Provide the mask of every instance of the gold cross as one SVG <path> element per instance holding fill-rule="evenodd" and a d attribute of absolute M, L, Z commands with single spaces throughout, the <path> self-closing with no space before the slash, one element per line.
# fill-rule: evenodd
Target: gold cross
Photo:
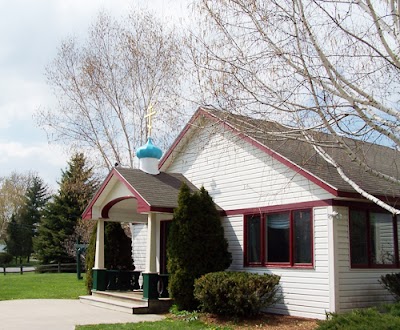
<path fill-rule="evenodd" d="M 147 115 L 146 113 L 145 118 L 147 118 L 147 121 L 148 137 L 151 137 L 152 123 L 152 118 L 156 113 L 156 111 L 153 111 L 153 105 L 151 104 L 149 104 L 147 111 Z"/>

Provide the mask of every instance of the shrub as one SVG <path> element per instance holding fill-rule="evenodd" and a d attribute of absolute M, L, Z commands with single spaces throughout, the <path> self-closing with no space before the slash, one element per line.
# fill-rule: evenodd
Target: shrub
<path fill-rule="evenodd" d="M 400 273 L 394 273 L 390 274 L 382 275 L 379 282 L 393 295 L 396 300 L 396 301 L 400 301 Z"/>
<path fill-rule="evenodd" d="M 194 295 L 196 299 L 200 301 L 200 306 L 203 311 L 219 315 L 244 316 L 250 316 L 259 314 L 262 308 L 270 306 L 279 300 L 277 294 L 280 277 L 276 275 L 272 275 L 266 274 L 262 275 L 243 272 L 218 272 L 207 274 L 196 280 L 195 283 Z"/>
<path fill-rule="evenodd" d="M 10 254 L 5 252 L 1 252 L 0 255 L 0 265 L 5 265 L 11 263 L 13 259 L 13 256 Z"/>
<path fill-rule="evenodd" d="M 182 184 L 179 194 L 178 201 L 178 206 L 174 211 L 174 217 L 170 228 L 167 247 L 169 280 L 168 289 L 178 308 L 182 310 L 194 310 L 198 308 L 198 301 L 193 297 L 194 280 L 207 273 L 222 271 L 229 267 L 231 263 L 231 255 L 228 249 L 228 243 L 224 236 L 224 231 L 221 222 L 220 215 L 207 191 L 202 187 L 199 192 L 192 193 L 186 184 Z"/>
<path fill-rule="evenodd" d="M 355 330 L 376 329 L 383 330 L 400 329 L 400 318 L 396 316 L 391 313 L 384 314 L 380 313 L 377 309 L 373 308 L 368 308 L 370 309 L 355 310 L 349 313 L 343 314 L 331 314 L 330 317 L 332 318 L 326 321 L 321 321 L 317 330 Z"/>
<path fill-rule="evenodd" d="M 88 247 L 87 248 L 85 258 L 85 263 L 86 271 L 85 284 L 87 291 L 88 294 L 91 294 L 91 291 L 93 287 L 93 273 L 92 269 L 94 266 L 95 258 L 95 254 L 97 230 L 97 223 L 93 228 L 90 238 Z"/>

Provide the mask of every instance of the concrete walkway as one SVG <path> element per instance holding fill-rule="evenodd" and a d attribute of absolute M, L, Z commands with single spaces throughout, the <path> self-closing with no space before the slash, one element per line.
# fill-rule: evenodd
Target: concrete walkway
<path fill-rule="evenodd" d="M 0 301 L 0 330 L 45 330 L 49 329 L 62 330 L 71 330 L 75 329 L 75 325 L 95 324 L 106 323 L 126 323 L 131 322 L 154 321 L 162 320 L 164 317 L 161 315 L 148 314 L 140 315 L 134 315 L 100 308 L 80 303 L 79 300 L 47 299 L 42 299 L 34 300 L 28 299 L 26 300 L 16 300 Z"/>

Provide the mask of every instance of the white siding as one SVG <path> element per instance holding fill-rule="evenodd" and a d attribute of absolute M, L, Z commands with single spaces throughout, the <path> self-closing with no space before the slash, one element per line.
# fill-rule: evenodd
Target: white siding
<path fill-rule="evenodd" d="M 147 231 L 147 224 L 138 223 L 131 225 L 132 239 L 132 256 L 134 261 L 135 269 L 138 271 L 144 271 L 146 262 L 146 253 Z"/>
<path fill-rule="evenodd" d="M 339 288 L 338 292 L 339 308 L 339 312 L 345 312 L 355 308 L 369 307 L 392 301 L 392 297 L 386 289 L 384 289 L 378 281 L 382 275 L 394 272 L 394 269 L 351 269 L 350 264 L 350 255 L 348 209 L 347 207 L 336 207 L 335 210 L 339 213 L 335 218 L 337 230 L 337 243 L 338 275 L 338 284 Z"/>
<path fill-rule="evenodd" d="M 182 173 L 194 184 L 198 187 L 203 185 L 209 192 L 216 203 L 226 211 L 242 209 L 331 199 L 333 196 L 320 187 L 259 149 L 229 131 L 218 131 L 214 126 L 198 130 L 175 158 L 166 171 Z M 283 297 L 282 301 L 270 309 L 271 312 L 323 319 L 330 310 L 330 290 L 328 252 L 328 216 L 326 207 L 314 208 L 314 269 L 266 268 L 243 268 L 243 216 L 230 216 L 223 219 L 223 224 L 233 261 L 230 270 L 243 270 L 251 272 L 277 274 L 281 276 L 280 284 Z"/>
<path fill-rule="evenodd" d="M 330 285 L 328 263 L 328 248 L 327 229 L 328 219 L 326 207 L 318 207 L 313 209 L 314 231 L 314 269 L 266 268 L 252 268 L 254 267 L 243 268 L 243 216 L 235 216 L 224 218 L 223 223 L 225 234 L 229 244 L 229 249 L 232 254 L 233 260 L 230 270 L 243 270 L 262 274 L 267 273 L 281 276 L 280 283 L 282 298 L 281 302 L 268 310 L 275 313 L 322 319 L 326 317 L 325 313 L 331 311 L 329 295 Z"/>
<path fill-rule="evenodd" d="M 269 269 L 267 271 L 281 276 L 280 285 L 282 289 L 283 298 L 280 304 L 276 304 L 274 307 L 269 309 L 269 311 L 282 314 L 288 314 L 298 316 L 323 319 L 327 316 L 325 313 L 331 310 L 329 297 L 330 291 L 330 286 L 328 262 L 328 246 L 327 223 L 328 219 L 326 207 L 313 208 L 314 226 L 314 269 Z M 260 269 L 259 273 L 265 273 L 265 269 Z"/>
<path fill-rule="evenodd" d="M 332 198 L 333 196 L 320 187 L 259 149 L 229 131 L 221 132 L 214 132 L 210 127 L 199 130 L 183 149 L 175 158 L 166 172 L 182 173 L 197 187 L 204 185 L 216 203 L 226 211 L 236 209 L 312 201 Z"/>
<path fill-rule="evenodd" d="M 233 216 L 231 217 L 226 217 L 222 219 L 222 224 L 224 229 L 224 233 L 229 245 L 228 249 L 232 256 L 232 263 L 228 270 L 243 270 L 243 253 L 244 249 L 243 244 L 243 216 Z"/>

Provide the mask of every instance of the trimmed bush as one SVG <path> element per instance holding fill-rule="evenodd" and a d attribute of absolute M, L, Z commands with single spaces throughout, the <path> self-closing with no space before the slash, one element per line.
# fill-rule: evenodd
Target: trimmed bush
<path fill-rule="evenodd" d="M 396 300 L 396 301 L 400 301 L 400 273 L 394 273 L 390 274 L 382 275 L 379 282 L 393 295 Z"/>
<path fill-rule="evenodd" d="M 0 255 L 0 265 L 5 265 L 11 263 L 13 259 L 13 256 L 10 254 L 5 252 L 1 252 Z"/>
<path fill-rule="evenodd" d="M 194 297 L 200 301 L 200 306 L 202 311 L 220 315 L 227 315 L 240 317 L 245 316 L 251 316 L 259 314 L 262 309 L 270 306 L 279 300 L 277 294 L 280 277 L 277 275 L 272 275 L 266 274 L 262 275 L 243 272 L 218 272 L 206 274 L 195 281 Z"/>
<path fill-rule="evenodd" d="M 194 280 L 207 273 L 222 271 L 229 267 L 231 263 L 231 254 L 228 250 L 228 243 L 224 236 L 224 230 L 221 223 L 220 215 L 207 191 L 202 187 L 199 191 L 192 193 L 187 184 L 182 184 L 178 198 L 178 207 L 174 210 L 174 214 L 169 233 L 167 246 L 169 279 L 168 290 L 179 310 L 197 310 L 199 302 L 195 298 L 193 294 L 194 286 Z"/>
<path fill-rule="evenodd" d="M 370 308 L 368 309 L 355 310 L 349 313 L 343 314 L 330 314 L 330 319 L 326 321 L 321 321 L 317 330 L 357 330 L 374 329 L 385 330 L 400 329 L 400 319 L 397 315 L 393 315 L 389 309 L 389 313 L 381 313 L 375 308 Z"/>

